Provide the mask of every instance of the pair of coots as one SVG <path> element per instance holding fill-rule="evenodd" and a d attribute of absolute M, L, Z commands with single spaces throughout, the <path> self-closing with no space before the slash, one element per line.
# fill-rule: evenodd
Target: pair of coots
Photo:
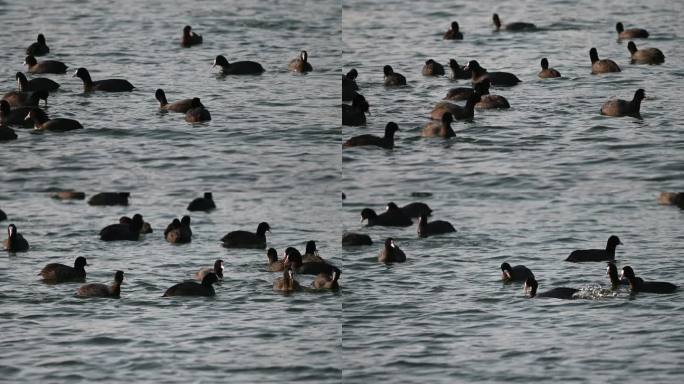
<path fill-rule="evenodd" d="M 139 240 L 142 229 L 143 231 L 144 221 L 141 214 L 135 214 L 132 219 L 126 220 L 122 218 L 119 223 L 108 225 L 100 231 L 100 239 L 104 241 L 125 241 L 123 240 L 134 241 Z"/>
<path fill-rule="evenodd" d="M 165 230 L 164 235 L 166 240 L 171 243 L 175 244 L 179 244 L 190 243 L 192 239 L 192 231 L 190 227 L 190 223 L 191 221 L 190 217 L 186 215 L 181 218 L 181 220 L 176 218 L 169 224 Z"/>

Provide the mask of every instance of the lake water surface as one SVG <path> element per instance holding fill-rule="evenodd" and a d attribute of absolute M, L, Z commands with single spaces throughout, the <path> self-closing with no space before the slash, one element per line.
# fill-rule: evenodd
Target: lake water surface
<path fill-rule="evenodd" d="M 679 272 L 684 251 L 683 211 L 655 203 L 659 191 L 682 190 L 683 158 L 681 84 L 684 77 L 680 3 L 621 1 L 426 2 L 345 0 L 341 2 L 221 1 L 0 3 L 5 32 L 0 38 L 0 76 L 3 93 L 14 89 L 26 47 L 42 31 L 52 52 L 41 59 L 63 60 L 70 67 L 67 75 L 46 75 L 63 85 L 49 100 L 48 115 L 78 119 L 86 128 L 79 132 L 38 134 L 17 128 L 18 140 L 0 144 L 0 207 L 30 242 L 31 250 L 0 259 L 0 382 L 274 382 L 347 383 L 560 382 L 567 383 L 680 382 L 684 376 L 683 290 L 669 296 L 608 291 L 604 263 L 569 264 L 562 261 L 575 248 L 602 248 L 610 234 L 618 235 L 617 266 L 632 265 L 640 276 L 682 285 Z M 423 77 L 420 70 L 428 57 L 443 63 L 476 59 L 487 69 L 513 72 L 523 81 L 519 86 L 490 90 L 509 99 L 511 110 L 476 112 L 474 120 L 454 123 L 456 139 L 421 139 L 420 130 L 433 106 L 452 87 L 469 85 L 469 81 Z M 277 274 L 265 273 L 265 251 L 222 249 L 219 238 L 232 229 L 254 230 L 261 220 L 272 224 L 269 244 L 280 251 L 315 239 L 322 256 L 343 269 L 340 292 L 301 292 L 286 297 L 271 290 Z M 362 228 L 359 212 L 366 206 L 381 211 L 388 202 L 424 201 L 433 208 L 433 219 L 450 220 L 458 233 L 418 240 L 415 228 Z M 115 269 L 127 273 L 120 300 L 76 299 L 73 294 L 80 284 L 45 285 L 35 275 L 50 261 L 71 264 L 78 255 L 88 257 L 88 282 L 110 282 Z M 163 291 L 219 258 L 225 260 L 226 276 L 213 299 L 161 299 Z M 503 262 L 527 265 L 535 272 L 541 291 L 557 286 L 580 287 L 582 299 L 571 301 L 526 299 L 520 284 L 502 285 L 499 266 Z M 372 107 L 367 127 L 340 127 L 339 74 L 355 67 L 359 71 L 358 86 Z M 213 213 L 191 213 L 194 236 L 191 244 L 175 246 L 163 240 L 163 229 L 204 191 L 212 191 L 218 207 Z M 635 40 L 638 47 L 657 47 L 666 54 L 665 65 L 630 66 L 626 42 L 616 41 L 615 22 L 650 30 L 650 39 Z M 106 243 L 97 239 L 100 228 L 139 211 L 156 231 L 138 242 Z M 162 87 L 170 101 L 198 96 L 213 115 L 210 123 L 188 124 L 181 114 L 159 112 L 153 91 Z M 70 188 L 86 192 L 131 191 L 129 207 L 91 207 L 84 201 L 61 202 L 48 197 L 52 191 Z M 340 149 L 341 140 L 363 133 L 381 134 L 388 120 L 399 123 L 395 150 Z M 137 89 L 125 94 L 83 94 L 81 81 L 70 76 L 77 67 L 87 67 L 94 79 L 127 78 Z M 646 89 L 641 119 L 602 117 L 599 108 L 610 96 L 630 100 L 637 87 Z M 218 53 L 230 60 L 258 60 L 267 71 L 261 76 L 219 76 L 210 66 Z M 376 255 L 389 235 L 408 253 L 406 264 L 378 264 Z M 494 11 L 506 22 L 530 21 L 543 29 L 535 33 L 494 33 L 490 19 Z M 592 76 L 588 54 L 589 47 L 622 66 L 622 73 Z M 369 233 L 373 246 L 341 249 L 339 239 L 343 230 Z M 315 71 L 303 76 L 287 72 L 287 63 L 305 48 Z M 182 27 L 188 23 L 205 38 L 202 45 L 184 50 L 178 44 Z M 382 84 L 385 63 L 407 77 L 409 86 L 388 90 Z M 542 56 L 564 75 L 561 79 L 543 80 L 536 76 Z M 466 38 L 462 41 L 444 41 L 441 34 L 457 19 Z M 297 276 L 308 286 L 312 276 Z M 340 190 L 348 197 L 340 206 Z"/>
<path fill-rule="evenodd" d="M 683 291 L 670 295 L 641 294 L 633 297 L 624 289 L 614 294 L 600 290 L 608 285 L 605 263 L 570 264 L 562 261 L 574 249 L 603 248 L 610 234 L 618 235 L 624 244 L 617 251 L 617 266 L 631 265 L 645 279 L 667 281 L 680 285 L 684 237 L 681 231 L 684 214 L 680 209 L 656 205 L 659 191 L 681 190 L 684 171 L 682 128 L 682 48 L 681 3 L 620 1 L 426 2 L 399 1 L 377 2 L 349 0 L 343 2 L 343 72 L 357 68 L 360 91 L 371 104 L 367 127 L 343 127 L 344 138 L 364 133 L 382 134 L 387 121 L 395 121 L 400 127 L 393 151 L 352 148 L 343 151 L 344 229 L 359 231 L 360 210 L 366 206 L 382 211 L 387 202 L 425 201 L 433 210 L 433 219 L 449 220 L 459 233 L 418 240 L 415 227 L 401 228 L 373 227 L 367 230 L 377 245 L 343 251 L 347 273 L 344 306 L 343 346 L 345 382 L 560 382 L 567 383 L 680 382 L 684 376 Z M 491 93 L 505 96 L 513 107 L 509 110 L 476 112 L 473 121 L 453 123 L 457 137 L 450 140 L 420 138 L 420 130 L 435 103 L 452 87 L 470 85 L 468 80 L 423 77 L 420 70 L 428 57 L 446 65 L 451 57 L 463 65 L 475 58 L 487 70 L 513 72 L 524 82 L 512 88 L 492 88 Z M 503 262 L 526 265 L 534 271 L 541 291 L 559 286 L 581 288 L 587 300 L 531 300 L 524 297 L 521 284 L 501 285 L 499 265 Z M 630 66 L 626 42 L 618 43 L 615 23 L 648 29 L 651 38 L 636 40 L 637 47 L 657 47 L 665 53 L 666 63 L 659 66 Z M 644 88 L 647 95 L 641 106 L 643 119 L 602 117 L 599 113 L 602 103 L 611 97 L 631 99 L 637 88 Z M 375 261 L 383 239 L 391 235 L 407 254 L 408 263 L 385 266 Z M 534 33 L 493 33 L 492 13 L 497 11 L 504 22 L 528 21 L 544 30 Z M 621 66 L 622 73 L 591 76 L 588 50 L 596 46 L 601 58 L 611 58 Z M 387 64 L 407 77 L 407 87 L 384 88 L 382 67 Z M 543 56 L 564 76 L 559 79 L 538 79 L 539 61 Z M 452 20 L 459 21 L 464 41 L 441 40 Z M 431 192 L 431 198 L 411 197 L 413 192 Z"/>
<path fill-rule="evenodd" d="M 0 146 L 0 206 L 31 244 L 30 252 L 6 256 L 0 261 L 0 327 L 2 331 L 0 381 L 13 382 L 287 382 L 339 382 L 341 377 L 341 295 L 305 292 L 287 297 L 272 291 L 272 282 L 279 274 L 265 273 L 266 251 L 222 249 L 220 239 L 228 231 L 242 229 L 253 231 L 261 220 L 271 223 L 270 245 L 281 253 L 290 245 L 303 250 L 306 240 L 316 239 L 321 256 L 341 266 L 339 240 L 340 127 L 337 94 L 320 90 L 335 88 L 339 81 L 341 8 L 333 1 L 304 4 L 274 1 L 210 2 L 59 1 L 39 3 L 3 2 L 0 7 L 5 33 L 1 36 L 0 71 L 3 92 L 14 89 L 14 72 L 23 71 L 24 50 L 42 31 L 52 52 L 41 59 L 63 60 L 70 68 L 67 75 L 45 75 L 61 83 L 61 90 L 48 98 L 48 115 L 78 119 L 86 128 L 79 132 L 37 135 L 17 128 L 18 140 Z M 109 282 L 117 268 L 126 271 L 121 300 L 83 300 L 72 297 L 79 284 L 46 285 L 38 281 L 37 272 L 50 261 L 72 264 L 77 255 L 88 258 L 88 282 Z M 223 258 L 227 274 L 214 299 L 161 299 L 165 288 L 189 278 L 200 267 L 211 266 L 216 258 Z M 163 230 L 172 219 L 185 214 L 188 202 L 212 190 L 218 209 L 210 214 L 191 213 L 194 236 L 191 244 L 175 246 L 164 241 Z M 100 228 L 139 211 L 155 230 L 139 242 L 104 243 L 97 238 Z M 213 120 L 200 124 L 187 124 L 180 113 L 159 114 L 154 92 L 163 87 L 169 101 L 198 96 L 209 110 Z M 131 191 L 130 207 L 90 207 L 85 201 L 61 202 L 48 198 L 51 191 L 71 188 L 91 194 L 102 191 Z M 70 77 L 77 67 L 88 68 L 93 79 L 126 78 L 137 88 L 131 93 L 83 95 L 81 79 Z M 261 76 L 220 76 L 210 67 L 219 53 L 230 61 L 247 60 L 259 61 L 267 71 Z M 305 48 L 316 72 L 303 76 L 287 72 L 287 63 Z M 186 23 L 205 38 L 202 45 L 186 49 L 180 47 L 181 30 Z M 298 276 L 300 283 L 310 285 L 311 276 Z"/>

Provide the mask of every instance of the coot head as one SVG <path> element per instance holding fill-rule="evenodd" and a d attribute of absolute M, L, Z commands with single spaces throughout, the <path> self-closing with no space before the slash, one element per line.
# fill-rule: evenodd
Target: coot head
<path fill-rule="evenodd" d="M 276 262 L 278 259 L 277 253 L 276 249 L 272 248 L 269 248 L 267 252 L 267 256 L 270 264 L 271 263 Z"/>
<path fill-rule="evenodd" d="M 622 277 L 623 277 L 629 280 L 633 280 L 635 278 L 635 274 L 631 266 L 624 266 L 622 270 Z"/>
<path fill-rule="evenodd" d="M 396 211 L 400 210 L 396 203 L 392 202 L 389 202 L 386 207 L 386 210 L 389 212 Z"/>
<path fill-rule="evenodd" d="M 80 67 L 74 73 L 72 77 L 77 77 L 87 82 L 92 81 L 89 72 L 86 68 Z"/>
<path fill-rule="evenodd" d="M 131 225 L 133 230 L 135 230 L 139 231 L 142 227 L 144 223 L 143 218 L 141 214 L 135 214 L 132 219 L 132 221 Z"/>
<path fill-rule="evenodd" d="M 479 63 L 475 60 L 471 60 L 468 64 L 466 68 L 466 69 L 470 69 L 475 72 L 477 72 L 481 70 L 482 68 Z"/>
<path fill-rule="evenodd" d="M 616 25 L 616 29 L 618 33 L 622 33 L 624 31 L 624 27 L 622 23 L 621 22 L 617 22 Z"/>
<path fill-rule="evenodd" d="M 627 47 L 630 53 L 633 54 L 637 51 L 637 48 L 634 42 L 633 41 L 629 41 Z"/>
<path fill-rule="evenodd" d="M 544 69 L 548 69 L 549 65 L 547 58 L 542 58 L 541 61 L 541 68 Z"/>
<path fill-rule="evenodd" d="M 42 109 L 38 108 L 34 108 L 29 111 L 29 112 L 26 117 L 25 120 L 31 120 L 36 121 L 41 124 L 49 120 L 47 115 Z"/>
<path fill-rule="evenodd" d="M 211 192 L 205 192 L 203 196 L 205 200 L 206 199 L 209 200 L 213 200 L 213 196 Z"/>
<path fill-rule="evenodd" d="M 123 282 L 124 276 L 124 272 L 119 270 L 120 271 L 116 271 L 114 281 L 120 284 Z"/>
<path fill-rule="evenodd" d="M 389 65 L 385 65 L 383 69 L 384 75 L 387 76 L 391 76 L 394 72 L 393 73 L 393 68 Z"/>
<path fill-rule="evenodd" d="M 503 263 L 502 263 L 500 267 L 502 271 L 503 277 L 504 280 L 508 280 L 511 279 L 512 268 L 511 267 L 509 263 L 505 262 Z"/>
<path fill-rule="evenodd" d="M 212 68 L 216 66 L 226 67 L 229 66 L 229 63 L 225 57 L 221 55 L 217 55 L 215 59 Z"/>
<path fill-rule="evenodd" d="M 385 241 L 384 246 L 385 244 L 385 248 L 395 248 L 396 246 L 395 242 L 394 242 L 393 238 L 387 238 Z"/>
<path fill-rule="evenodd" d="M 214 272 L 219 277 L 223 277 L 223 273 L 224 269 L 223 260 L 221 259 L 217 259 L 214 264 L 214 268 L 213 266 Z"/>
<path fill-rule="evenodd" d="M 189 35 L 191 31 L 192 27 L 188 25 L 187 25 L 183 28 L 183 32 L 185 35 Z"/>
<path fill-rule="evenodd" d="M 315 241 L 311 240 L 306 243 L 306 248 L 305 253 L 308 254 L 315 254 L 317 251 L 316 245 Z"/>
<path fill-rule="evenodd" d="M 25 58 L 24 64 L 30 66 L 36 65 L 37 63 L 37 62 L 36 58 L 32 55 L 27 55 Z"/>
<path fill-rule="evenodd" d="M 200 100 L 201 99 L 196 97 L 192 99 L 191 104 L 191 109 L 196 108 L 204 107 Z"/>
<path fill-rule="evenodd" d="M 260 235 L 264 235 L 267 231 L 270 232 L 271 228 L 267 222 L 262 222 L 258 225 L 257 230 L 257 234 Z"/>
<path fill-rule="evenodd" d="M 459 26 L 458 22 L 454 21 L 453 20 L 451 24 L 451 28 L 454 32 L 458 32 L 459 30 Z"/>
<path fill-rule="evenodd" d="M 46 45 L 46 40 L 43 34 L 41 32 L 37 37 L 37 42 L 41 44 L 42 45 Z"/>
<path fill-rule="evenodd" d="M 189 226 L 191 221 L 191 217 L 186 215 L 181 218 L 180 223 L 183 226 Z"/>
<path fill-rule="evenodd" d="M 300 54 L 300 57 L 303 62 L 307 62 L 308 56 L 308 55 L 307 51 L 303 50 L 302 50 Z"/>
<path fill-rule="evenodd" d="M 357 70 L 355 69 L 351 69 L 346 75 L 347 78 L 351 80 L 355 80 L 357 78 L 358 74 Z"/>
<path fill-rule="evenodd" d="M 28 81 L 25 75 L 21 72 L 16 72 L 15 77 L 16 81 L 20 84 L 25 83 Z"/>
<path fill-rule="evenodd" d="M 502 26 L 501 25 L 500 19 L 497 13 L 494 13 L 492 17 L 494 23 L 497 29 L 498 29 Z"/>
<path fill-rule="evenodd" d="M 622 244 L 620 240 L 617 236 L 613 235 L 609 237 L 608 242 L 608 247 L 615 247 L 618 245 L 622 245 Z M 643 90 L 642 91 L 643 93 Z"/>
<path fill-rule="evenodd" d="M 8 236 L 9 238 L 13 238 L 16 234 L 17 233 L 17 229 L 15 225 L 13 224 L 9 224 L 8 229 Z"/>
<path fill-rule="evenodd" d="M 635 93 L 634 97 L 635 99 L 640 101 L 644 99 L 645 97 L 645 91 L 642 89 L 638 89 Z M 619 238 L 618 241 L 619 243 Z"/>
<path fill-rule="evenodd" d="M 88 265 L 85 257 L 81 256 L 78 256 L 74 263 L 74 268 L 77 269 L 82 269 L 86 266 Z"/>
<path fill-rule="evenodd" d="M 300 252 L 296 248 L 292 247 L 288 247 L 285 251 L 283 260 L 285 265 L 291 265 L 297 268 L 301 266 L 303 258 Z"/>
<path fill-rule="evenodd" d="M 155 92 L 155 97 L 159 102 L 163 104 L 167 104 L 167 100 L 164 92 L 163 89 L 157 89 Z"/>
<path fill-rule="evenodd" d="M 399 129 L 398 125 L 394 122 L 388 122 L 385 129 L 385 135 L 392 134 L 393 134 L 398 131 L 399 131 Z"/>
<path fill-rule="evenodd" d="M 362 221 L 372 218 L 378 217 L 377 216 L 377 214 L 372 209 L 368 208 L 364 208 L 361 212 Z"/>
<path fill-rule="evenodd" d="M 535 297 L 537 292 L 538 285 L 537 281 L 533 277 L 529 277 L 525 282 L 524 287 L 524 292 L 529 292 L 530 297 Z"/>
<path fill-rule="evenodd" d="M 599 60 L 597 51 L 595 47 L 592 47 L 589 52 L 591 61 L 593 63 Z"/>

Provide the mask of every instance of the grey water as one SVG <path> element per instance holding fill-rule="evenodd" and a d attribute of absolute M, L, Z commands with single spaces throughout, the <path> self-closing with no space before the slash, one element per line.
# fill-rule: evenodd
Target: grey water
<path fill-rule="evenodd" d="M 3 93 L 15 89 L 14 73 L 24 71 L 24 51 L 40 32 L 45 35 L 51 54 L 38 58 L 64 61 L 69 67 L 67 75 L 44 75 L 62 84 L 60 90 L 48 98 L 48 116 L 77 119 L 85 128 L 79 132 L 33 134 L 30 129 L 16 129 L 18 140 L 0 144 L 0 207 L 17 226 L 31 245 L 30 251 L 0 257 L 0 381 L 7 382 L 278 382 L 340 382 L 341 294 L 304 292 L 287 296 L 272 291 L 272 283 L 280 274 L 265 272 L 266 250 L 223 249 L 220 239 L 228 231 L 240 229 L 255 231 L 258 222 L 269 221 L 268 245 L 281 252 L 290 245 L 303 250 L 306 240 L 316 240 L 322 257 L 340 266 L 338 214 L 340 169 L 338 95 L 325 91 L 339 82 L 340 32 L 341 9 L 336 2 L 224 1 L 68 1 L 34 2 L 13 1 L 0 3 L 4 32 L 0 38 L 0 82 Z M 47 262 L 72 264 L 77 255 L 88 258 L 88 282 L 110 283 L 115 269 L 126 271 L 120 300 L 84 300 L 73 297 L 79 284 L 45 285 L 36 275 Z M 227 275 L 212 299 L 161 299 L 164 289 L 189 278 L 201 267 L 212 266 L 215 259 L 223 258 Z M 138 242 L 101 242 L 97 235 L 101 228 L 139 211 L 155 230 Z M 163 87 L 170 102 L 198 96 L 213 116 L 210 122 L 189 125 L 179 113 L 160 113 L 154 92 Z M 100 191 L 131 191 L 129 207 L 91 207 L 84 201 L 61 202 L 50 198 L 50 192 L 63 189 L 86 191 L 87 198 Z M 78 66 L 88 68 L 93 79 L 126 78 L 137 88 L 129 93 L 83 93 L 81 79 L 71 77 Z M 230 61 L 249 60 L 260 62 L 267 72 L 259 76 L 219 76 L 211 64 L 219 53 Z M 174 218 L 190 213 L 194 235 L 191 244 L 175 246 L 164 241 L 163 230 Z M 208 214 L 186 212 L 188 202 L 211 190 L 218 209 Z M 286 65 L 305 48 L 315 71 L 306 75 L 289 73 Z M 187 24 L 204 37 L 203 45 L 180 48 L 181 30 Z M 312 276 L 297 276 L 302 286 L 310 284 Z"/>
<path fill-rule="evenodd" d="M 602 248 L 611 233 L 622 238 L 616 254 L 618 268 L 630 264 L 641 277 L 682 284 L 679 272 L 684 251 L 683 211 L 655 203 L 658 192 L 682 190 L 682 51 L 681 2 L 593 1 L 497 2 L 399 1 L 264 1 L 123 1 L 0 2 L 4 33 L 0 37 L 0 91 L 14 90 L 14 73 L 24 71 L 24 49 L 43 32 L 52 53 L 39 59 L 63 60 L 69 67 L 67 75 L 44 75 L 63 85 L 48 101 L 48 115 L 78 119 L 85 128 L 78 132 L 34 134 L 31 129 L 16 129 L 18 140 L 0 143 L 0 208 L 27 238 L 32 249 L 0 258 L 0 382 L 309 382 L 313 383 L 592 382 L 680 382 L 684 376 L 683 290 L 670 295 L 630 294 L 627 289 L 610 292 L 604 263 L 569 264 L 562 261 L 574 248 Z M 440 62 L 477 60 L 487 69 L 513 72 L 523 81 L 519 86 L 490 90 L 509 99 L 511 110 L 477 111 L 472 121 L 455 122 L 456 139 L 421 139 L 420 130 L 433 106 L 452 87 L 469 85 L 469 81 L 423 77 L 419 71 L 428 57 Z M 279 251 L 316 239 L 321 256 L 342 268 L 341 291 L 277 294 L 271 287 L 278 274 L 265 272 L 266 251 L 223 249 L 219 238 L 232 229 L 254 230 L 261 220 L 272 224 L 267 245 Z M 415 228 L 362 227 L 359 213 L 364 206 L 380 211 L 388 203 L 428 202 L 436 219 L 451 221 L 458 233 L 419 240 Z M 88 257 L 88 282 L 110 282 L 115 269 L 126 272 L 120 300 L 74 298 L 78 284 L 45 285 L 36 274 L 50 261 L 71 264 L 78 255 Z M 225 261 L 226 275 L 212 299 L 165 299 L 161 293 L 219 258 Z M 541 291 L 562 285 L 582 289 L 581 300 L 526 299 L 520 284 L 502 285 L 499 264 L 525 264 L 535 272 Z M 359 71 L 358 86 L 372 107 L 367 127 L 340 127 L 339 74 L 355 67 Z M 664 65 L 630 65 L 625 41 L 616 41 L 615 22 L 648 29 L 651 38 L 634 40 L 638 47 L 657 47 L 666 54 Z M 139 211 L 155 230 L 137 242 L 104 243 L 97 238 L 100 228 Z M 210 123 L 188 124 L 179 113 L 160 113 L 153 92 L 162 87 L 170 101 L 198 96 L 213 115 Z M 84 201 L 54 201 L 49 194 L 61 189 L 132 192 L 129 207 L 91 207 Z M 340 149 L 341 140 L 363 133 L 380 134 L 388 121 L 399 123 L 395 150 Z M 126 78 L 137 88 L 130 94 L 83 93 L 81 80 L 70 76 L 77 67 L 87 67 L 93 79 Z M 638 87 L 646 90 L 641 119 L 602 117 L 599 106 L 611 97 L 630 99 Z M 259 76 L 221 76 L 210 66 L 218 53 L 230 60 L 258 60 L 267 71 Z M 165 242 L 162 229 L 174 218 L 189 213 L 193 222 L 193 243 L 177 246 Z M 383 239 L 391 236 L 407 252 L 407 263 L 387 265 L 376 262 Z M 529 21 L 543 29 L 535 33 L 493 33 L 491 13 L 498 12 L 504 22 Z M 623 69 L 618 74 L 591 75 L 588 51 L 592 46 Z M 382 67 L 387 63 L 408 77 L 408 87 L 389 89 L 382 85 Z M 218 208 L 209 214 L 186 212 L 188 202 L 212 190 Z M 373 246 L 342 249 L 339 242 L 342 231 L 369 233 Z M 315 71 L 305 75 L 289 73 L 286 64 L 304 48 Z M 181 28 L 187 24 L 204 37 L 203 45 L 180 48 Z M 544 80 L 536 77 L 542 56 L 564 77 Z M 457 19 L 466 38 L 462 41 L 444 41 L 441 34 Z M 312 276 L 297 275 L 301 285 L 309 285 Z"/>
<path fill-rule="evenodd" d="M 655 203 L 660 191 L 681 190 L 684 171 L 682 64 L 683 56 L 682 2 L 588 1 L 453 2 L 372 1 L 352 0 L 342 2 L 343 73 L 356 67 L 360 91 L 371 105 L 367 127 L 343 127 L 343 139 L 365 133 L 382 134 L 388 121 L 399 124 L 394 151 L 353 148 L 343 150 L 344 230 L 369 232 L 376 244 L 369 248 L 346 249 L 342 254 L 346 267 L 343 328 L 344 382 L 378 382 L 561 382 L 565 383 L 680 382 L 684 376 L 684 302 L 681 290 L 671 295 L 641 294 L 631 297 L 626 289 L 610 293 L 605 263 L 570 264 L 562 261 L 574 249 L 603 248 L 610 234 L 618 235 L 624 244 L 617 249 L 617 266 L 631 265 L 647 280 L 669 281 L 680 285 L 684 237 L 681 231 L 683 211 Z M 420 138 L 420 130 L 432 108 L 451 87 L 470 86 L 470 81 L 421 76 L 422 65 L 429 57 L 445 65 L 451 57 L 463 65 L 473 58 L 490 71 L 507 71 L 516 74 L 523 82 L 511 88 L 492 88 L 491 93 L 506 96 L 512 109 L 477 111 L 471 121 L 453 123 L 456 137 L 449 140 Z M 418 240 L 415 228 L 361 227 L 359 211 L 366 206 L 381 211 L 390 200 L 402 205 L 412 201 L 427 202 L 433 210 L 432 218 L 451 221 L 458 233 Z M 502 285 L 499 265 L 505 261 L 530 267 L 538 278 L 540 291 L 560 286 L 582 289 L 582 300 L 525 299 L 521 284 Z M 635 40 L 637 47 L 658 47 L 667 59 L 661 66 L 630 65 L 626 41 L 618 42 L 615 23 L 648 29 L 650 38 Z M 630 100 L 638 87 L 647 91 L 641 109 L 643 118 L 610 118 L 599 115 L 601 104 L 612 97 Z M 384 238 L 392 236 L 407 255 L 407 263 L 385 266 L 375 261 Z M 528 21 L 543 30 L 532 33 L 494 32 L 491 17 L 495 11 L 506 22 Z M 615 74 L 590 75 L 589 48 L 596 47 L 600 57 L 615 60 L 623 71 Z M 407 77 L 407 87 L 384 88 L 382 67 L 387 64 Z M 540 58 L 545 57 L 563 76 L 559 79 L 538 79 Z M 441 39 L 453 20 L 458 21 L 465 38 L 460 42 Z M 413 197 L 416 192 L 432 193 L 431 197 Z"/>

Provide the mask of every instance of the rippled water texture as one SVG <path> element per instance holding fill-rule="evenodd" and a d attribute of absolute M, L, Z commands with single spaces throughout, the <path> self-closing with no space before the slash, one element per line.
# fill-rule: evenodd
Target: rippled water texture
<path fill-rule="evenodd" d="M 28 253 L 3 256 L 0 261 L 0 355 L 0 381 L 11 382 L 257 382 L 340 382 L 341 373 L 341 295 L 303 292 L 287 297 L 271 291 L 276 274 L 265 272 L 265 250 L 224 250 L 219 240 L 227 231 L 239 229 L 255 230 L 259 221 L 268 221 L 273 229 L 268 242 L 281 253 L 289 245 L 303 250 L 305 241 L 315 239 L 322 256 L 341 266 L 339 243 L 340 118 L 338 93 L 322 91 L 339 87 L 341 8 L 335 0 L 309 3 L 270 1 L 98 1 L 0 2 L 4 33 L 0 37 L 0 76 L 2 93 L 14 89 L 14 72 L 23 71 L 24 50 L 42 31 L 52 52 L 41 59 L 63 60 L 70 68 L 68 75 L 46 75 L 62 84 L 61 90 L 49 98 L 49 116 L 78 119 L 86 128 L 79 132 L 37 135 L 18 128 L 19 140 L 0 145 L 0 206 L 32 245 Z M 72 263 L 78 255 L 88 258 L 88 282 L 109 282 L 117 268 L 126 271 L 121 300 L 83 300 L 72 297 L 79 284 L 46 285 L 38 281 L 37 272 L 48 262 Z M 191 276 L 199 267 L 211 266 L 216 258 L 224 259 L 227 274 L 214 299 L 161 299 L 164 289 Z M 176 247 L 164 241 L 163 230 L 171 220 L 184 214 L 187 204 L 205 191 L 213 191 L 218 209 L 211 214 L 193 213 L 193 243 Z M 136 243 L 103 243 L 97 238 L 100 228 L 138 211 L 151 223 L 155 232 Z M 211 122 L 187 124 L 180 113 L 159 113 L 154 89 L 163 87 L 170 102 L 197 95 L 212 114 Z M 49 198 L 49 192 L 70 188 L 92 194 L 102 191 L 131 191 L 130 207 L 89 207 L 84 201 L 60 202 Z M 137 88 L 131 93 L 83 95 L 81 80 L 70 76 L 77 67 L 87 67 L 93 79 L 126 78 Z M 209 68 L 218 53 L 230 60 L 259 61 L 267 71 L 261 76 L 221 77 Z M 304 76 L 287 72 L 287 63 L 305 48 L 315 71 Z M 180 47 L 181 30 L 186 23 L 205 38 L 202 45 L 186 49 Z M 311 276 L 298 276 L 300 283 L 310 285 Z"/>
<path fill-rule="evenodd" d="M 562 261 L 575 248 L 603 248 L 609 235 L 617 234 L 624 243 L 617 251 L 617 266 L 632 265 L 645 279 L 669 281 L 680 285 L 684 239 L 682 229 L 683 211 L 655 204 L 659 191 L 681 190 L 683 173 L 682 106 L 682 4 L 677 2 L 593 1 L 506 2 L 400 1 L 377 2 L 345 0 L 343 8 L 343 72 L 356 67 L 360 91 L 371 104 L 367 127 L 343 127 L 343 138 L 364 133 L 381 134 L 388 120 L 399 123 L 395 150 L 345 149 L 343 155 L 344 229 L 370 233 L 375 245 L 343 251 L 347 273 L 344 307 L 343 345 L 345 382 L 548 382 L 579 383 L 602 382 L 680 382 L 684 376 L 683 291 L 670 295 L 640 294 L 632 299 L 624 289 L 614 295 L 599 289 L 607 286 L 604 263 L 569 264 Z M 453 123 L 457 137 L 449 140 L 419 138 L 432 106 L 452 87 L 469 85 L 469 81 L 422 77 L 420 68 L 429 57 L 446 64 L 451 57 L 463 64 L 474 58 L 487 69 L 513 72 L 524 82 L 514 88 L 492 88 L 492 93 L 506 96 L 513 108 L 505 111 L 476 111 L 473 121 Z M 387 202 L 405 203 L 421 199 L 433 208 L 433 218 L 451 221 L 459 233 L 418 240 L 415 227 L 361 229 L 359 212 L 366 206 L 382 211 Z M 502 286 L 499 265 L 503 262 L 528 265 L 535 272 L 541 291 L 560 285 L 584 289 L 589 301 L 532 300 L 524 298 L 521 285 Z M 635 41 L 638 47 L 658 47 L 667 59 L 662 66 L 630 66 L 626 42 L 616 42 L 615 23 L 620 20 L 625 26 L 647 28 L 652 37 Z M 613 96 L 630 100 L 638 87 L 647 90 L 642 106 L 643 119 L 603 117 L 598 113 L 603 102 Z M 407 263 L 387 266 L 375 262 L 383 238 L 393 236 L 409 257 Z M 536 33 L 493 33 L 491 13 L 498 12 L 504 22 L 529 21 L 544 29 Z M 591 76 L 588 50 L 596 46 L 601 57 L 614 59 L 623 69 L 622 73 Z M 382 84 L 385 63 L 407 77 L 407 87 L 387 89 Z M 536 77 L 542 56 L 564 76 L 559 80 L 543 80 Z M 462 41 L 441 40 L 451 21 L 457 19 L 466 38 Z M 411 197 L 412 192 L 431 192 L 428 198 Z"/>

